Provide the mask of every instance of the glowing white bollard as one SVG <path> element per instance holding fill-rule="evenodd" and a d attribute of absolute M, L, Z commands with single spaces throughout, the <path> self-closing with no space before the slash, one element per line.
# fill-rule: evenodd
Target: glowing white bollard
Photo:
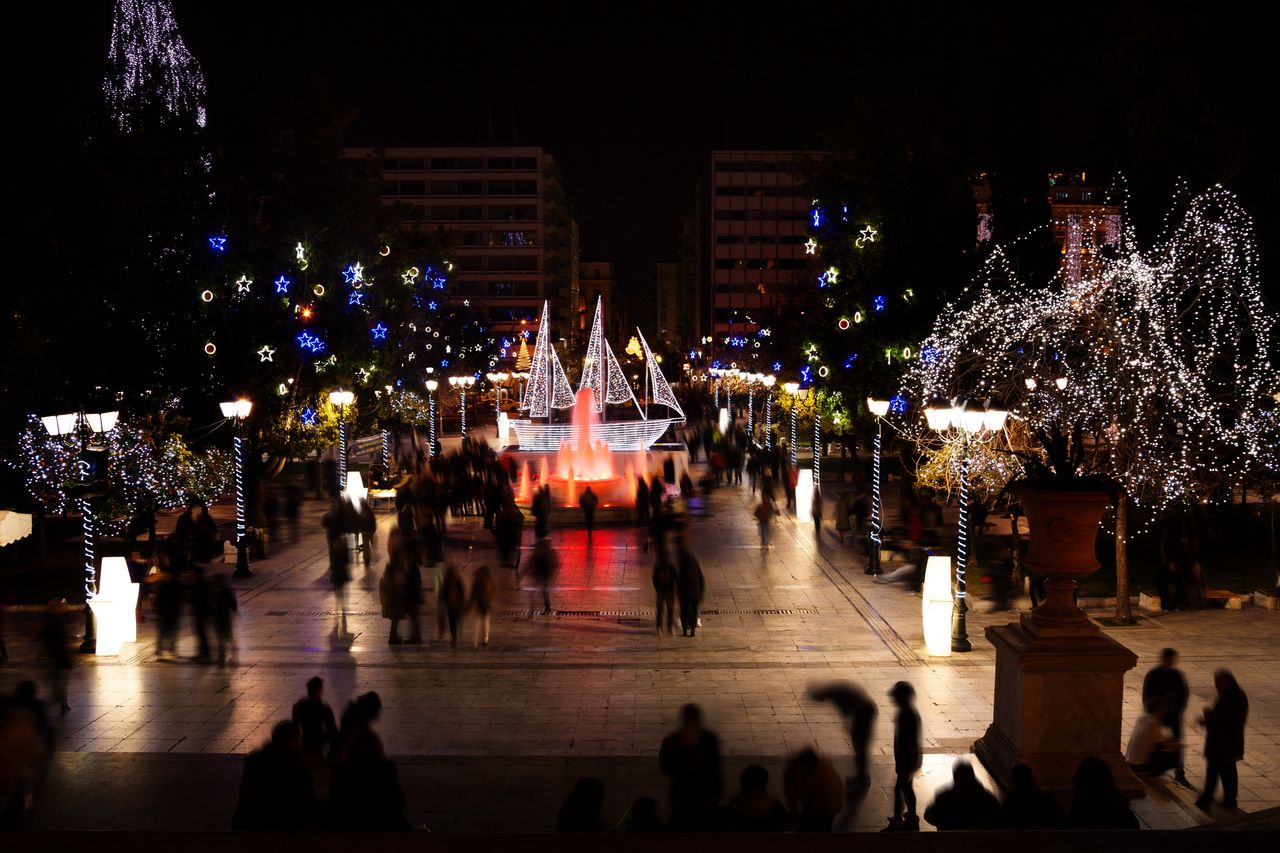
<path fill-rule="evenodd" d="M 807 469 L 798 472 L 795 493 L 795 500 L 797 519 L 801 521 L 812 521 L 812 515 L 814 496 L 814 491 L 812 475 L 812 471 Z"/>
<path fill-rule="evenodd" d="M 498 448 L 506 447 L 510 442 L 509 434 L 510 432 L 510 420 L 507 412 L 503 412 L 498 415 L 497 421 L 498 441 Z"/>
<path fill-rule="evenodd" d="M 343 490 L 344 495 L 354 506 L 359 507 L 360 503 L 367 499 L 368 491 L 363 482 L 362 475 L 356 471 L 352 471 L 347 474 L 346 486 Z"/>
<path fill-rule="evenodd" d="M 950 556 L 930 556 L 927 562 L 922 593 L 922 614 L 924 634 L 928 655 L 933 656 L 951 656 L 951 626 L 953 603 L 951 586 L 952 562 Z"/>
<path fill-rule="evenodd" d="M 139 593 L 139 584 L 132 582 L 127 563 L 124 557 L 107 557 L 102 560 L 101 581 L 99 592 L 88 602 L 95 616 L 97 642 L 95 654 L 100 657 L 118 655 L 124 643 L 136 642 L 136 610 Z"/>
<path fill-rule="evenodd" d="M 730 424 L 730 414 L 728 408 L 720 408 L 719 413 L 719 430 L 722 435 L 728 435 Z"/>

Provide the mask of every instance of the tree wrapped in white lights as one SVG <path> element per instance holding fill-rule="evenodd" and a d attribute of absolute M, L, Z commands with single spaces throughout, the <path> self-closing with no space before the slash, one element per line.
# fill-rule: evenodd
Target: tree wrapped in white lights
<path fill-rule="evenodd" d="M 1120 487 L 1116 518 L 1118 618 L 1128 620 L 1126 537 L 1129 503 L 1144 509 L 1150 518 L 1178 503 L 1226 498 L 1266 451 L 1258 425 L 1266 397 L 1277 389 L 1268 315 L 1258 282 L 1257 253 L 1251 220 L 1228 191 L 1215 186 L 1168 216 L 1163 234 L 1144 252 L 1129 224 L 1122 231 L 1115 251 L 1095 260 L 1093 275 L 1071 283 L 1065 275 L 1047 286 L 1018 279 L 997 247 L 987 259 L 977 280 L 939 316 L 906 383 L 914 398 L 992 396 L 1003 401 L 1037 441 L 1033 447 L 1005 438 L 974 449 L 998 481 L 1002 465 L 1010 480 L 1020 472 L 1007 464 L 1009 448 L 1021 454 L 1030 474 L 1067 481 L 1091 474 L 1106 476 Z M 923 454 L 922 471 L 933 466 L 945 440 L 914 424 L 905 428 Z"/>

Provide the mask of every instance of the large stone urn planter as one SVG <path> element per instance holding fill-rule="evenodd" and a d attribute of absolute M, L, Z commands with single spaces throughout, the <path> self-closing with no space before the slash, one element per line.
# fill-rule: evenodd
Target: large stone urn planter
<path fill-rule="evenodd" d="M 1121 752 L 1120 732 L 1124 673 L 1136 666 L 1136 655 L 1102 633 L 1075 604 L 1074 596 L 1079 580 L 1093 573 L 1100 565 L 1094 553 L 1100 519 L 1112 500 L 1106 492 L 1061 490 L 1024 484 L 1010 490 L 1022 500 L 1030 532 L 1030 546 L 1023 565 L 1046 579 L 1046 601 L 1015 623 L 986 628 L 986 637 L 996 648 L 996 674 L 992 725 L 974 747 L 977 754 L 997 780 L 1007 787 L 1014 764 L 1029 764 L 1043 789 L 1062 795 L 1070 792 L 1080 760 L 1091 754 L 1103 759 L 1111 768 L 1120 789 L 1129 795 L 1142 795 L 1143 785 L 1129 770 Z"/>

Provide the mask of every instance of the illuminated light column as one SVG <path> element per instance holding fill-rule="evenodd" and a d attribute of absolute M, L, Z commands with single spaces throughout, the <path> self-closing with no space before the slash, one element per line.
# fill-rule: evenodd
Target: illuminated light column
<path fill-rule="evenodd" d="M 339 492 L 343 491 L 346 487 L 348 462 L 347 457 L 348 452 L 346 410 L 354 401 L 354 393 L 350 391 L 345 391 L 340 388 L 330 392 L 330 401 L 339 411 L 339 463 L 338 467 L 339 479 Z"/>
<path fill-rule="evenodd" d="M 251 577 L 247 555 L 247 531 L 245 507 L 243 468 L 243 439 L 241 431 L 241 421 L 248 417 L 252 409 L 252 401 L 242 398 L 219 404 L 224 418 L 232 421 L 234 426 L 233 449 L 236 508 L 236 532 L 235 545 L 237 553 L 236 568 L 232 576 L 239 578 Z"/>
<path fill-rule="evenodd" d="M 882 525 L 882 501 L 881 494 L 882 482 L 881 465 L 883 420 L 889 412 L 890 401 L 868 397 L 867 402 L 868 408 L 876 419 L 877 431 L 874 440 L 872 466 L 872 500 L 870 526 L 868 534 L 868 563 L 864 573 L 871 575 L 881 575 Z"/>
<path fill-rule="evenodd" d="M 435 393 L 438 387 L 438 381 L 434 379 L 428 379 L 425 384 L 429 393 L 429 457 L 433 458 L 435 454 L 436 440 L 436 416 Z"/>
<path fill-rule="evenodd" d="M 390 431 L 384 427 L 381 431 L 381 464 L 384 474 L 389 475 L 390 473 L 389 463 L 390 455 Z"/>
<path fill-rule="evenodd" d="M 752 442 L 754 435 L 754 384 L 749 375 L 748 380 L 748 407 L 747 428 L 748 440 Z"/>
<path fill-rule="evenodd" d="M 817 406 L 817 401 L 815 396 L 814 403 L 814 427 L 812 457 L 812 465 L 814 485 L 815 489 L 819 489 L 820 479 L 821 434 L 820 421 L 820 415 Z"/>
<path fill-rule="evenodd" d="M 771 435 L 772 427 L 771 410 L 772 388 L 776 381 L 776 377 L 772 375 L 764 375 L 761 380 L 765 388 L 764 425 L 764 434 L 765 432 L 764 445 L 766 450 L 771 450 Z"/>
<path fill-rule="evenodd" d="M 465 438 L 467 433 L 466 420 L 466 392 L 468 387 L 474 385 L 475 380 L 473 376 L 455 376 L 448 379 L 450 385 L 458 389 L 460 401 L 460 422 L 461 436 Z"/>
<path fill-rule="evenodd" d="M 797 451 L 796 447 L 797 439 L 797 407 L 798 393 L 800 389 L 799 383 L 789 382 L 783 385 L 784 390 L 791 395 L 790 434 L 790 463 L 793 468 L 797 468 Z"/>

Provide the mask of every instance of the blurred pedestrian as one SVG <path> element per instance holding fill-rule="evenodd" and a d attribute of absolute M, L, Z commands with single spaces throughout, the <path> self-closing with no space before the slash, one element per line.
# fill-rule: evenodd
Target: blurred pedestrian
<path fill-rule="evenodd" d="M 831 762 L 812 748 L 807 747 L 789 758 L 784 769 L 784 791 L 787 808 L 796 818 L 797 832 L 830 832 L 835 817 L 844 807 L 844 788 L 840 778 Z"/>
<path fill-rule="evenodd" d="M 324 681 L 318 676 L 314 676 L 306 682 L 306 696 L 295 703 L 292 708 L 292 720 L 299 727 L 302 740 L 301 747 L 304 755 L 322 755 L 334 741 L 338 733 L 334 715 L 330 706 L 323 701 Z"/>
<path fill-rule="evenodd" d="M 636 495 L 635 500 L 638 524 L 645 527 L 649 522 L 650 511 L 649 498 L 649 488 L 642 474 L 636 478 Z"/>
<path fill-rule="evenodd" d="M 1162 704 L 1159 698 L 1151 696 L 1144 699 L 1144 713 L 1137 718 L 1125 751 L 1125 760 L 1135 772 L 1154 777 L 1161 775 L 1167 770 L 1176 767 L 1178 763 L 1179 747 L 1177 741 L 1167 734 L 1162 721 Z"/>
<path fill-rule="evenodd" d="M 1220 668 L 1214 674 L 1214 684 L 1218 696 L 1213 708 L 1205 708 L 1201 719 L 1206 731 L 1204 751 L 1206 763 L 1205 788 L 1195 804 L 1206 812 L 1210 808 L 1219 780 L 1222 782 L 1224 808 L 1237 808 L 1238 778 L 1236 763 L 1244 757 L 1244 730 L 1248 715 L 1248 699 L 1231 672 Z"/>
<path fill-rule="evenodd" d="M 677 550 L 677 587 L 681 611 L 682 636 L 696 636 L 696 630 L 699 625 L 699 611 L 701 602 L 705 593 L 705 578 L 698 560 L 686 544 L 681 543 Z"/>
<path fill-rule="evenodd" d="M 444 610 L 449 630 L 451 646 L 456 647 L 458 634 L 466 601 L 466 592 L 463 581 L 456 567 L 452 564 L 448 564 L 444 570 L 439 597 L 438 606 Z"/>
<path fill-rule="evenodd" d="M 870 743 L 878 708 L 874 701 L 858 686 L 849 682 L 833 682 L 822 687 L 810 689 L 809 696 L 815 701 L 832 701 L 849 724 L 855 763 L 856 775 L 850 780 L 853 785 L 863 789 L 870 787 L 870 775 L 868 766 L 870 751 Z"/>
<path fill-rule="evenodd" d="M 68 685 L 72 660 L 68 647 L 63 613 L 65 608 L 61 601 L 51 603 L 46 607 L 40 635 L 41 644 L 49 671 L 53 699 L 59 703 L 61 713 L 65 714 L 71 710 L 68 700 Z"/>
<path fill-rule="evenodd" d="M 1189 701 L 1189 689 L 1185 676 L 1177 667 L 1178 652 L 1172 648 L 1164 648 L 1161 653 L 1161 663 L 1149 671 L 1144 678 L 1142 694 L 1143 700 L 1156 699 L 1160 703 L 1161 723 L 1169 728 L 1173 741 L 1177 742 L 1174 780 L 1184 787 L 1191 787 L 1186 777 L 1183 760 L 1183 716 Z"/>
<path fill-rule="evenodd" d="M 156 657 L 161 658 L 168 654 L 176 657 L 177 634 L 180 621 L 183 593 L 182 583 L 179 576 L 179 564 L 186 562 L 188 558 L 184 552 L 179 551 L 174 554 L 168 571 L 162 573 L 156 584 L 155 606 L 157 617 L 157 630 Z"/>
<path fill-rule="evenodd" d="M 535 537 L 540 540 L 549 535 L 549 522 L 551 510 L 551 494 L 549 484 L 544 484 L 535 495 L 532 506 L 532 512 L 535 518 Z"/>
<path fill-rule="evenodd" d="M 238 603 L 234 592 L 226 582 L 225 576 L 217 575 L 213 578 L 212 595 L 212 604 L 214 628 L 217 643 L 218 667 L 225 666 L 229 650 L 233 661 L 238 663 L 238 654 L 235 647 L 233 632 L 233 619 L 238 609 Z"/>
<path fill-rule="evenodd" d="M 771 500 L 763 498 L 755 508 L 753 513 L 758 526 L 761 548 L 767 548 L 769 544 L 769 533 L 773 517 L 776 511 Z"/>
<path fill-rule="evenodd" d="M 558 570 L 558 561 L 549 540 L 545 538 L 539 538 L 536 543 L 529 564 L 528 573 L 533 580 L 536 591 L 541 593 L 543 609 L 541 613 L 550 614 L 552 610 L 549 590 Z M 536 609 L 531 604 L 531 610 Z"/>
<path fill-rule="evenodd" d="M 652 574 L 652 580 L 656 597 L 656 609 L 655 628 L 661 634 L 664 610 L 666 614 L 666 633 L 673 633 L 674 609 L 677 584 L 677 569 L 670 559 L 665 548 L 658 549 Z"/>
<path fill-rule="evenodd" d="M 575 782 L 572 790 L 561 806 L 557 818 L 556 831 L 563 833 L 595 833 L 603 831 L 600 814 L 604 796 L 604 786 L 600 779 L 593 777 L 582 777 Z"/>
<path fill-rule="evenodd" d="M 335 632 L 339 638 L 349 637 L 346 614 L 346 588 L 351 579 L 349 566 L 350 558 L 345 536 L 340 529 L 337 514 L 332 510 L 326 516 L 325 525 L 329 558 L 330 580 L 334 590 L 337 613 Z"/>
<path fill-rule="evenodd" d="M 381 616 L 390 621 L 388 645 L 398 645 L 402 642 L 398 633 L 398 625 L 405 615 L 405 582 L 402 561 L 398 555 L 392 555 L 387 559 L 379 585 L 379 596 Z M 396 550 L 396 544 L 393 540 L 389 545 L 389 550 Z"/>
<path fill-rule="evenodd" d="M 489 642 L 491 621 L 497 594 L 497 584 L 487 566 L 481 565 L 476 571 L 472 581 L 469 604 L 477 619 L 476 632 L 476 647 L 487 646 Z"/>
<path fill-rule="evenodd" d="M 190 605 L 197 644 L 197 654 L 195 658 L 197 662 L 208 663 L 211 659 L 211 646 L 209 640 L 208 627 L 211 605 L 210 591 L 204 568 L 200 564 L 192 563 L 186 579 L 188 601 Z"/>
<path fill-rule="evenodd" d="M 916 798 L 913 785 L 914 776 L 922 766 L 921 720 L 914 707 L 915 689 L 906 681 L 899 681 L 891 689 L 889 694 L 898 710 L 896 717 L 893 746 L 896 779 L 894 789 L 894 812 L 885 831 L 919 831 L 919 819 L 916 813 Z"/>
<path fill-rule="evenodd" d="M 502 566 L 513 569 L 518 569 L 519 563 L 524 515 L 510 496 L 497 515 L 495 522 L 495 536 Z"/>
<path fill-rule="evenodd" d="M 724 811 L 724 829 L 729 832 L 787 832 L 795 826 L 794 818 L 780 799 L 768 791 L 769 772 L 762 766 L 754 764 L 743 769 L 739 777 L 740 791 L 727 804 Z"/>
<path fill-rule="evenodd" d="M 924 814 L 925 820 L 944 831 L 957 830 L 992 830 L 1002 828 L 1004 824 L 1004 814 L 1000 802 L 978 780 L 971 764 L 960 759 L 953 766 L 953 783 L 951 787 L 940 790 Z"/>
<path fill-rule="evenodd" d="M 291 721 L 284 721 L 273 726 L 270 743 L 246 758 L 237 807 L 231 821 L 232 830 L 245 831 L 297 832 L 316 828 L 318 813 L 311 776 L 301 758 L 301 735 L 298 725 Z"/>
<path fill-rule="evenodd" d="M 596 510 L 599 500 L 589 484 L 584 490 L 579 499 L 579 505 L 582 510 L 589 540 L 592 538 Z"/>
<path fill-rule="evenodd" d="M 1095 756 L 1088 756 L 1081 761 L 1075 777 L 1072 802 L 1067 817 L 1067 828 L 1091 830 L 1139 830 L 1139 824 L 1123 795 L 1118 790 L 1111 771 L 1105 762 Z"/>
<path fill-rule="evenodd" d="M 718 737 L 704 727 L 701 710 L 697 705 L 687 704 L 681 708 L 679 728 L 664 739 L 660 749 L 659 762 L 662 772 L 670 778 L 671 830 L 682 832 L 712 831 L 716 826 L 716 808 L 722 789 L 721 760 Z"/>
<path fill-rule="evenodd" d="M 1019 763 L 1012 768 L 1009 790 L 1003 804 L 1005 827 L 1017 830 L 1053 830 L 1061 828 L 1065 821 L 1062 809 L 1056 798 L 1040 789 L 1029 766 Z"/>

